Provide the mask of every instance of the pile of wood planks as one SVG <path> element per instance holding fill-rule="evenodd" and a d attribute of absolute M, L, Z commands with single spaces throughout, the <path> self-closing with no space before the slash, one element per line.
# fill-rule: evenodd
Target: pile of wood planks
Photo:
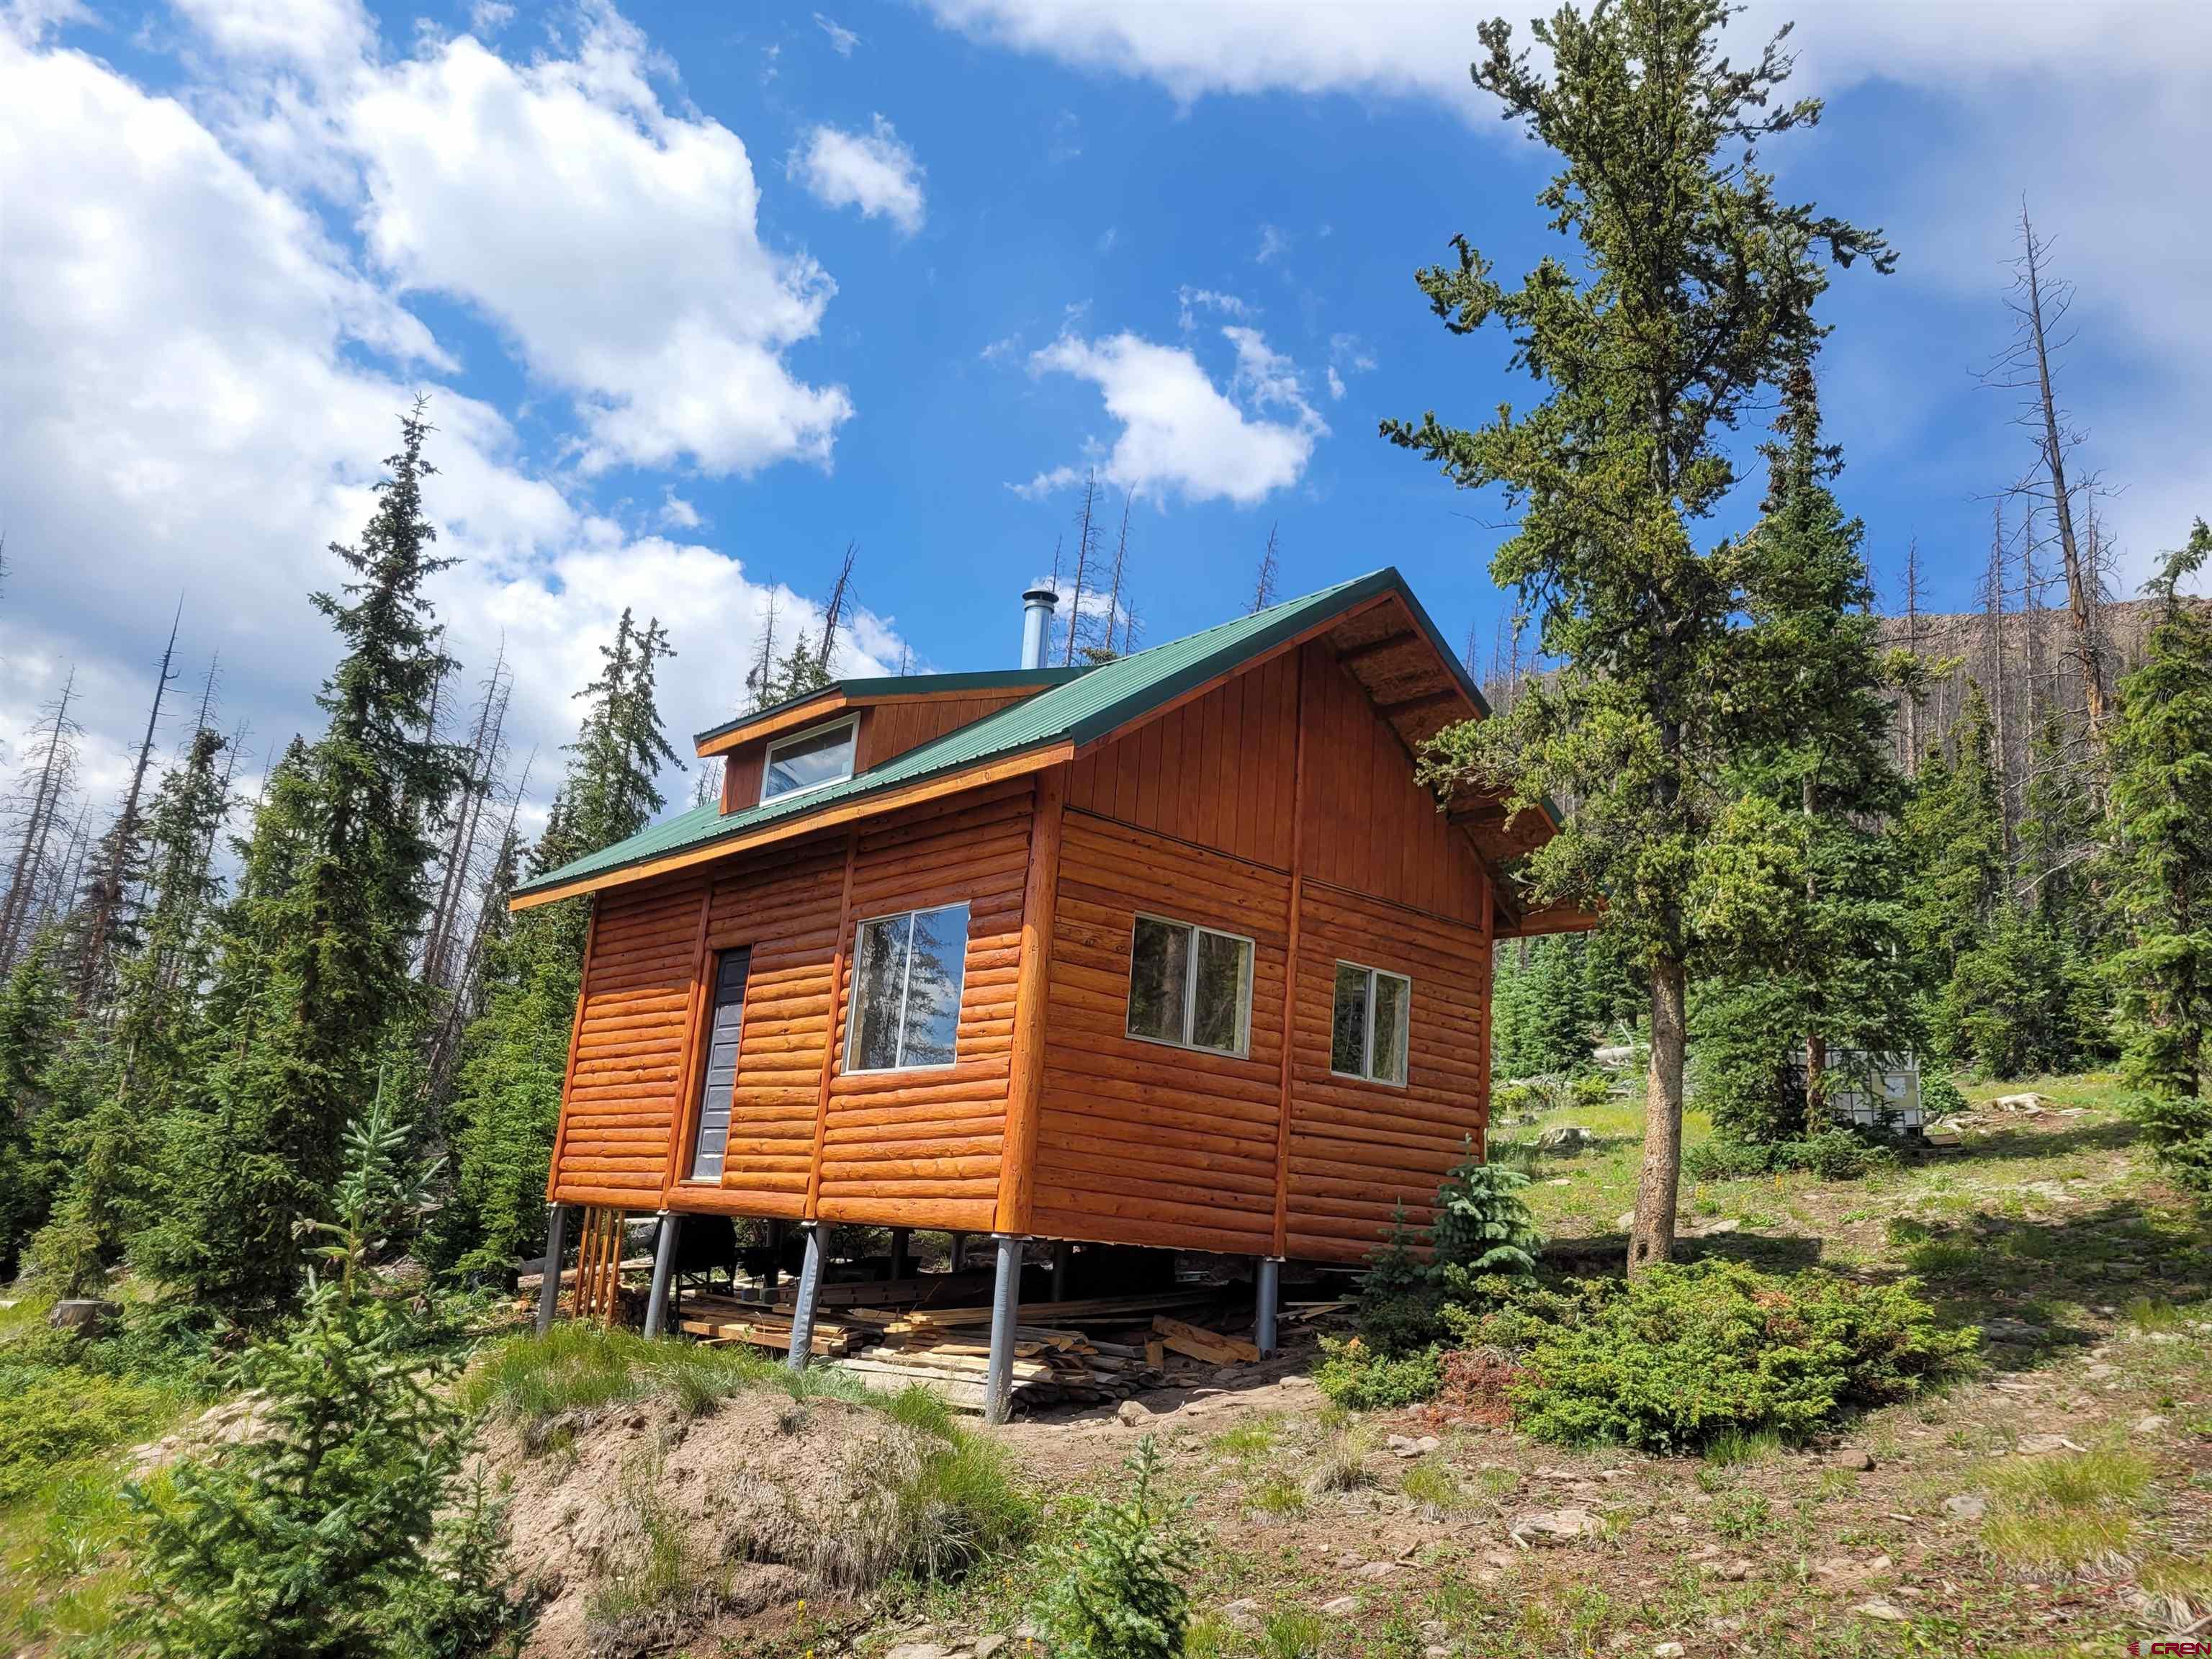
<path fill-rule="evenodd" d="M 1014 1404 L 1022 1407 L 1105 1403 L 1165 1383 L 1171 1353 L 1212 1364 L 1249 1363 L 1259 1357 L 1254 1346 L 1188 1322 L 1207 1316 L 1225 1300 L 1219 1289 L 1192 1288 L 1144 1294 L 1023 1304 L 1016 1328 L 1012 1375 Z M 908 1280 L 822 1286 L 811 1349 L 872 1389 L 892 1392 L 920 1383 L 963 1411 L 983 1409 L 989 1352 L 988 1275 L 930 1275 Z M 734 1342 L 789 1352 L 793 1293 L 787 1285 L 737 1297 L 689 1295 L 675 1322 L 676 1329 L 706 1342 Z"/>

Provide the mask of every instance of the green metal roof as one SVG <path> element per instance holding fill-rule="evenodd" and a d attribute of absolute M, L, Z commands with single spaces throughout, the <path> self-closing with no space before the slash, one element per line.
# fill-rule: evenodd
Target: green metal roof
<path fill-rule="evenodd" d="M 713 802 L 690 810 L 592 854 L 516 885 L 518 897 L 736 838 L 774 822 L 811 815 L 831 805 L 1059 743 L 1088 744 L 1338 613 L 1384 592 L 1395 592 L 1480 711 L 1490 712 L 1478 690 L 1395 569 L 1386 568 L 1097 666 L 848 779 L 726 815 Z"/>
<path fill-rule="evenodd" d="M 840 695 L 854 701 L 894 697 L 901 694 L 942 694 L 1024 688 L 1046 689 L 1091 672 L 1090 665 L 1079 666 L 964 672 L 924 675 L 863 677 L 832 680 L 823 686 L 768 707 L 746 713 L 695 735 L 695 745 L 699 745 L 791 710 Z"/>

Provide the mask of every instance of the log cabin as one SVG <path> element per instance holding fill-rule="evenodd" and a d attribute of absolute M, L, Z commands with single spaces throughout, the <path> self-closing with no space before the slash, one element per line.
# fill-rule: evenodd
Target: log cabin
<path fill-rule="evenodd" d="M 844 681 L 700 733 L 696 752 L 723 760 L 721 797 L 516 888 L 516 908 L 590 895 L 592 914 L 549 1183 L 555 1261 L 566 1209 L 750 1217 L 805 1230 L 792 1355 L 805 1361 L 824 1223 L 939 1230 L 997 1240 L 1000 1299 L 991 1352 L 1009 1354 L 1024 1243 L 1036 1239 L 1255 1257 L 1261 1346 L 1271 1346 L 1279 1263 L 1362 1261 L 1401 1212 L 1419 1225 L 1441 1177 L 1487 1130 L 1491 953 L 1498 940 L 1589 925 L 1588 916 L 1524 907 L 1509 869 L 1558 827 L 1552 815 L 1467 791 L 1441 799 L 1416 778 L 1416 756 L 1439 729 L 1489 710 L 1399 573 L 1388 568 L 1123 658 L 1085 668 L 1042 665 L 1051 592 L 1025 594 L 1023 668 Z M 657 1329 L 674 1221 L 665 1218 L 647 1322 Z"/>

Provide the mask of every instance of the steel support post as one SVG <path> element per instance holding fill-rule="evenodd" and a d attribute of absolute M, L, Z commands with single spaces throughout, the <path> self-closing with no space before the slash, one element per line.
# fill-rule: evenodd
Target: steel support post
<path fill-rule="evenodd" d="M 1010 1413 L 1016 1329 L 1018 1322 L 1024 1239 L 1000 1235 L 994 1239 L 996 1254 L 995 1275 L 984 1406 L 985 1422 L 994 1425 L 1004 1423 Z"/>
<path fill-rule="evenodd" d="M 1278 1313 L 1279 1310 L 1280 1261 L 1275 1258 L 1260 1258 L 1256 1264 L 1255 1285 L 1255 1343 L 1263 1356 L 1273 1354 L 1278 1349 Z"/>
<path fill-rule="evenodd" d="M 818 1223 L 802 1223 L 804 1236 L 804 1258 L 792 1320 L 788 1366 L 793 1372 L 804 1371 L 809 1360 L 815 1322 L 817 1301 L 822 1277 L 823 1240 Z"/>
<path fill-rule="evenodd" d="M 568 1206 L 557 1203 L 548 1205 L 548 1225 L 544 1268 L 541 1282 L 534 1329 L 541 1335 L 549 1329 L 556 1311 L 561 1287 L 562 1258 L 565 1240 Z"/>
<path fill-rule="evenodd" d="M 682 1216 L 664 1210 L 659 1214 L 653 1267 L 644 1324 L 644 1335 L 649 1340 L 659 1337 L 665 1331 Z"/>

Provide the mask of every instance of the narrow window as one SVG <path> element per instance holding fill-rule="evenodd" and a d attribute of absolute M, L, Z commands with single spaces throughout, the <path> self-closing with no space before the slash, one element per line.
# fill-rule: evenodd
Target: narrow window
<path fill-rule="evenodd" d="M 957 1059 L 957 1035 L 969 923 L 969 906 L 961 904 L 869 920 L 860 924 L 855 939 L 847 1071 L 857 1072 L 949 1066 Z"/>
<path fill-rule="evenodd" d="M 848 779 L 853 774 L 856 720 L 849 720 L 770 744 L 766 753 L 762 794 L 763 802 Z"/>
<path fill-rule="evenodd" d="M 1335 1074 L 1401 1085 L 1407 1081 L 1411 981 L 1404 976 L 1340 961 L 1336 965 L 1332 1028 L 1331 1069 Z"/>
<path fill-rule="evenodd" d="M 1139 915 L 1134 921 L 1127 1030 L 1131 1036 L 1238 1056 L 1249 1052 L 1250 996 L 1254 945 L 1251 939 L 1182 922 Z"/>
<path fill-rule="evenodd" d="M 723 1171 L 741 1037 L 744 996 L 749 964 L 748 951 L 724 951 L 717 957 L 705 1035 L 706 1051 L 696 1111 L 696 1129 L 687 1179 L 718 1182 Z"/>

